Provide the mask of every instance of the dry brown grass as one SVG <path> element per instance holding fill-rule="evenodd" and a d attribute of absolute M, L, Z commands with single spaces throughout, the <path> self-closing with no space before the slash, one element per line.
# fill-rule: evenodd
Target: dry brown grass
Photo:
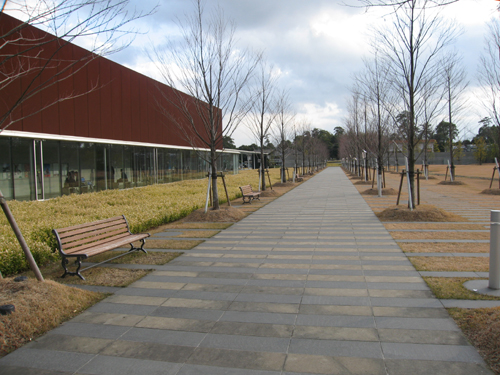
<path fill-rule="evenodd" d="M 208 210 L 207 213 L 204 213 L 204 209 L 199 209 L 193 212 L 185 218 L 185 221 L 192 222 L 236 222 L 240 220 L 246 216 L 246 214 L 240 210 L 234 207 L 230 206 L 225 206 L 218 210 Z"/>
<path fill-rule="evenodd" d="M 175 240 L 149 239 L 146 247 L 150 249 L 168 249 L 185 250 L 189 250 L 200 244 L 204 242 L 203 240 Z"/>
<path fill-rule="evenodd" d="M 234 223 L 221 223 L 199 222 L 186 222 L 182 218 L 181 220 L 168 224 L 161 226 L 149 231 L 152 234 L 159 233 L 169 229 L 206 229 L 221 230 L 226 229 Z"/>
<path fill-rule="evenodd" d="M 264 191 L 261 191 L 261 197 L 278 197 L 282 194 L 275 189 L 272 189 L 268 188 Z"/>
<path fill-rule="evenodd" d="M 467 289 L 463 285 L 466 281 L 475 280 L 482 280 L 478 278 L 442 277 L 422 277 L 437 298 L 440 299 L 450 299 L 473 300 L 500 300 L 500 298 L 476 293 Z"/>
<path fill-rule="evenodd" d="M 219 231 L 186 231 L 179 235 L 175 237 L 180 238 L 208 238 L 212 237 L 217 234 L 221 232 Z"/>
<path fill-rule="evenodd" d="M 493 308 L 469 309 L 452 308 L 447 310 L 462 330 L 467 338 L 479 352 L 486 362 L 496 374 L 500 374 L 500 307 Z"/>
<path fill-rule="evenodd" d="M 436 223 L 429 224 L 431 223 L 395 223 L 385 222 L 384 227 L 389 230 L 400 229 L 415 229 L 448 230 L 488 230 L 490 226 L 486 226 L 482 224 L 466 224 L 468 223 L 460 224 Z"/>
<path fill-rule="evenodd" d="M 471 272 L 488 272 L 489 268 L 489 258 L 485 257 L 426 257 L 410 257 L 409 259 L 418 271 L 423 271 L 452 272 L 456 271 Z"/>
<path fill-rule="evenodd" d="M 482 191 L 481 190 L 481 194 L 492 195 L 500 195 L 500 189 L 486 189 Z"/>
<path fill-rule="evenodd" d="M 398 206 L 392 206 L 375 215 L 382 221 L 394 221 L 411 222 L 415 221 L 434 222 L 452 222 L 467 221 L 465 218 L 445 211 L 433 205 L 421 205 L 411 211 L 405 206 L 400 205 Z"/>
<path fill-rule="evenodd" d="M 142 252 L 134 252 L 111 261 L 108 263 L 119 264 L 140 264 L 159 265 L 163 265 L 183 254 L 182 252 L 169 252 L 151 251 L 146 254 Z M 115 256 L 126 253 L 127 252 L 121 251 L 110 251 L 105 253 L 94 256 L 85 261 L 90 262 L 97 263 L 105 261 Z"/>
<path fill-rule="evenodd" d="M 82 273 L 86 280 L 82 280 L 76 276 L 67 276 L 61 279 L 61 277 L 64 272 L 60 263 L 51 263 L 41 268 L 40 270 L 44 278 L 50 280 L 65 284 L 84 285 L 110 286 L 115 287 L 124 287 L 141 278 L 153 270 L 141 270 L 117 268 L 98 267 L 92 268 L 83 272 Z M 32 271 L 26 271 L 23 275 L 34 278 Z M 74 270 L 74 267 L 69 267 L 70 270 Z"/>
<path fill-rule="evenodd" d="M 458 272 L 462 271 L 467 272 L 488 272 L 489 268 L 489 258 L 483 257 L 428 257 L 422 256 L 424 257 L 411 257 L 409 258 L 415 268 L 419 271 L 453 272 Z"/>
<path fill-rule="evenodd" d="M 485 243 L 476 244 L 464 243 L 401 243 L 397 243 L 404 252 L 417 253 L 489 253 L 489 244 Z"/>
<path fill-rule="evenodd" d="M 394 239 L 401 240 L 426 239 L 433 239 L 456 240 L 489 240 L 490 232 L 389 232 Z"/>
<path fill-rule="evenodd" d="M 56 327 L 61 323 L 77 315 L 105 297 L 105 294 L 92 292 L 69 287 L 50 280 L 39 282 L 32 278 L 22 282 L 14 282 L 12 278 L 0 279 L 0 305 L 11 304 L 15 305 L 15 312 L 0 319 L 0 357 L 5 355 L 46 332 Z"/>

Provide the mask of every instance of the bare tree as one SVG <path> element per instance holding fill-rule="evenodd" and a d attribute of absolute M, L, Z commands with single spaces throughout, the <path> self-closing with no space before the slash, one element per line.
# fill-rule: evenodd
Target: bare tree
<path fill-rule="evenodd" d="M 258 67 L 256 92 L 252 102 L 251 109 L 246 118 L 248 128 L 250 129 L 258 143 L 260 151 L 260 168 L 261 190 L 266 191 L 265 169 L 264 148 L 264 143 L 266 139 L 270 134 L 270 130 L 276 115 L 275 104 L 276 82 L 278 76 L 273 73 L 273 67 L 268 65 L 264 60 L 261 60 Z"/>
<path fill-rule="evenodd" d="M 285 164 L 289 149 L 291 144 L 290 139 L 291 131 L 295 115 L 292 110 L 290 100 L 287 91 L 283 91 L 278 95 L 278 99 L 276 109 L 275 125 L 273 129 L 273 133 L 276 145 L 276 149 L 279 153 L 282 165 L 281 168 L 281 181 L 286 183 L 286 177 Z"/>
<path fill-rule="evenodd" d="M 30 108 L 26 106 L 21 109 L 22 104 L 34 97 L 39 97 L 48 89 L 69 79 L 97 57 L 117 52 L 128 46 L 137 32 L 130 26 L 133 21 L 151 14 L 154 10 L 146 12 L 129 11 L 129 0 L 119 0 L 115 2 L 107 0 L 75 0 L 41 1 L 15 0 L 6 2 L 5 8 L 0 16 L 0 91 L 8 92 L 9 102 L 0 105 L 0 132 L 8 128 L 15 123 L 40 112 L 59 102 L 73 98 L 99 88 L 98 80 L 92 83 L 92 87 L 83 92 L 72 90 L 57 98 L 45 97 L 39 105 Z M 83 42 L 91 46 L 86 53 L 73 57 L 67 50 L 69 44 Z M 41 34 L 30 26 L 42 29 Z M 20 19 L 11 18 L 8 13 Z"/>
<path fill-rule="evenodd" d="M 444 97 L 446 99 L 449 130 L 450 167 L 450 178 L 452 182 L 455 177 L 454 153 L 453 146 L 454 133 L 453 118 L 451 117 L 456 117 L 465 107 L 464 93 L 468 85 L 466 78 L 466 73 L 461 63 L 461 57 L 456 53 L 448 54 L 443 61 L 443 71 Z"/>
<path fill-rule="evenodd" d="M 483 92 L 484 100 L 481 101 L 488 112 L 488 114 L 498 129 L 500 129 L 500 21 L 496 19 L 492 19 L 488 26 L 488 31 L 485 37 L 485 50 L 480 58 L 480 62 L 478 76 Z M 496 141 L 499 152 L 498 156 L 500 159 L 500 131 L 498 131 Z"/>
<path fill-rule="evenodd" d="M 361 90 L 358 86 L 354 86 L 351 90 L 352 94 L 347 103 L 347 109 L 348 113 L 345 119 L 345 124 L 348 134 L 344 139 L 344 142 L 349 139 L 352 143 L 351 153 L 349 156 L 354 162 L 354 172 L 360 176 L 360 162 L 362 158 L 362 140 L 360 136 L 362 132 L 360 130 L 362 113 L 361 115 L 361 99 L 362 95 L 360 94 Z"/>
<path fill-rule="evenodd" d="M 392 103 L 390 84 L 387 77 L 388 66 L 381 61 L 376 51 L 375 51 L 373 59 L 364 61 L 365 67 L 363 74 L 357 76 L 358 85 L 364 88 L 362 94 L 364 98 L 370 105 L 375 129 L 374 128 L 375 137 L 367 137 L 375 140 L 374 148 L 367 142 L 365 142 L 365 147 L 376 155 L 377 167 L 377 182 L 378 196 L 382 196 L 382 179 L 383 159 L 388 148 L 388 144 L 387 140 L 389 131 L 388 111 Z M 369 132 L 365 129 L 365 140 Z"/>
<path fill-rule="evenodd" d="M 395 1 L 391 0 L 378 0 L 373 2 L 383 6 L 388 6 L 393 10 L 391 27 L 376 30 L 376 38 L 381 56 L 389 62 L 388 76 L 394 87 L 395 92 L 399 93 L 402 100 L 396 113 L 405 113 L 407 126 L 406 135 L 409 181 L 412 193 L 414 190 L 415 156 L 415 149 L 419 141 L 418 125 L 424 117 L 425 97 L 430 95 L 429 90 L 438 90 L 439 85 L 431 83 L 439 80 L 441 68 L 440 63 L 440 55 L 443 51 L 452 41 L 458 32 L 454 24 L 444 22 L 435 9 L 429 10 L 445 4 L 445 1 L 421 0 Z M 410 207 L 415 207 L 415 198 L 413 193 L 409 200 Z"/>
<path fill-rule="evenodd" d="M 212 184 L 213 210 L 220 209 L 217 185 L 217 163 L 220 153 L 216 151 L 221 148 L 223 143 L 223 136 L 231 136 L 249 110 L 250 100 L 243 100 L 245 90 L 260 58 L 259 56 L 237 48 L 235 38 L 235 23 L 226 19 L 221 8 L 216 8 L 208 17 L 205 12 L 202 0 L 195 0 L 195 13 L 190 16 L 186 16 L 185 23 L 179 23 L 183 40 L 179 42 L 172 41 L 164 51 L 155 50 L 150 56 L 156 63 L 165 82 L 173 89 L 167 93 L 162 92 L 166 100 L 174 106 L 181 115 L 177 115 L 168 108 L 159 109 L 179 130 L 180 134 L 209 165 Z M 208 153 L 201 151 L 200 146 L 209 149 Z M 185 95 L 182 91 L 190 95 Z"/>

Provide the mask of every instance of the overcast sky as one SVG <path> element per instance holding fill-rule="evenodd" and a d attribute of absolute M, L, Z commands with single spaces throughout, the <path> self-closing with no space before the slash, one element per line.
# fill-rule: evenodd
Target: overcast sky
<path fill-rule="evenodd" d="M 297 114 L 308 119 L 313 126 L 331 131 L 337 126 L 342 126 L 346 111 L 346 101 L 352 81 L 352 75 L 361 69 L 363 56 L 368 56 L 368 43 L 371 25 L 386 23 L 380 10 L 367 12 L 363 9 L 344 6 L 342 0 L 205 0 L 207 10 L 219 3 L 227 17 L 234 20 L 237 26 L 237 37 L 239 45 L 258 51 L 265 51 L 266 59 L 283 72 L 279 85 L 289 90 L 292 103 Z M 136 26 L 146 34 L 138 36 L 130 47 L 109 58 L 153 78 L 160 77 L 156 68 L 145 54 L 144 47 L 152 43 L 156 45 L 164 43 L 167 37 L 176 31 L 176 21 L 194 10 L 192 0 L 161 0 L 159 10 Z M 454 18 L 463 28 L 464 32 L 457 40 L 455 47 L 463 55 L 470 82 L 469 90 L 472 98 L 477 96 L 476 70 L 479 56 L 483 49 L 486 24 L 492 17 L 500 17 L 496 7 L 499 2 L 492 0 L 461 0 L 445 8 L 444 16 Z M 486 112 L 472 99 L 470 107 L 458 128 L 476 132 L 477 122 Z M 233 136 L 237 145 L 248 144 L 255 142 L 249 130 L 241 126 Z M 153 6 L 157 0 L 130 0 L 139 9 Z M 464 131 L 461 135 L 471 139 L 470 133 Z M 350 4 L 358 4 L 357 0 L 344 0 Z"/>

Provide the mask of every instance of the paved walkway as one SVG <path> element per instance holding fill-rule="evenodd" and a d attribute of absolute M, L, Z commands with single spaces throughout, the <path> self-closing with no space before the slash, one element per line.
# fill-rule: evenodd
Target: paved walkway
<path fill-rule="evenodd" d="M 339 168 L 330 168 L 177 259 L 110 297 L 69 322 L 0 360 L 0 374 L 129 374 L 226 375 L 395 374 L 490 374 L 476 350 L 470 346 L 439 301 L 433 297 L 423 280 L 356 190 Z"/>

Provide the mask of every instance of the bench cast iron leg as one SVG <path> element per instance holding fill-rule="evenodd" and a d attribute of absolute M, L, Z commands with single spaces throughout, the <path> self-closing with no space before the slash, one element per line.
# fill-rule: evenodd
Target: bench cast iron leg
<path fill-rule="evenodd" d="M 132 243 L 130 243 L 131 249 L 128 251 L 131 252 L 135 250 L 139 250 L 147 254 L 147 251 L 143 248 L 145 244 L 145 239 L 141 239 L 141 244 L 140 248 L 138 248 L 134 247 Z"/>
<path fill-rule="evenodd" d="M 67 275 L 71 275 L 69 276 L 75 275 L 79 277 L 83 280 L 85 280 L 85 279 L 80 273 L 81 264 L 81 260 L 85 258 L 83 257 L 77 257 L 77 259 L 75 261 L 76 264 L 78 264 L 76 271 L 77 272 L 72 272 L 67 269 L 67 266 L 69 262 L 67 258 L 65 257 L 63 257 L 62 261 L 62 265 L 65 272 L 64 273 L 61 277 L 62 278 L 63 278 Z"/>

